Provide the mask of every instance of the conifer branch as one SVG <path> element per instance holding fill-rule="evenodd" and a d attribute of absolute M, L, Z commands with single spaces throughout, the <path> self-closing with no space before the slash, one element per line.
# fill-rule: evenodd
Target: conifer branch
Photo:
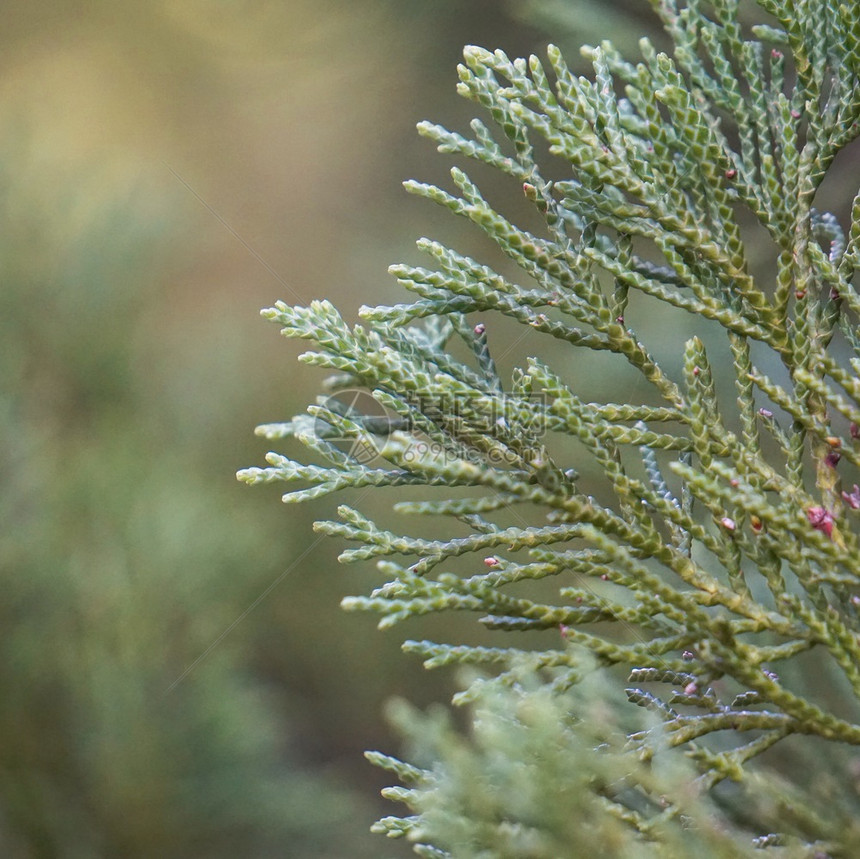
<path fill-rule="evenodd" d="M 436 487 L 440 498 L 397 496 L 396 511 L 440 520 L 438 538 L 404 535 L 345 505 L 317 530 L 358 544 L 341 553 L 345 563 L 376 558 L 385 582 L 368 596 L 344 599 L 346 609 L 378 612 L 382 628 L 432 613 L 469 612 L 494 634 L 530 630 L 544 636 L 533 649 L 407 641 L 428 667 L 469 664 L 488 670 L 457 698 L 489 713 L 499 706 L 536 707 L 518 723 L 589 760 L 569 731 L 535 725 L 575 688 L 620 666 L 631 675 L 627 698 L 648 724 L 628 731 L 628 746 L 593 762 L 598 774 L 638 755 L 661 759 L 681 748 L 704 790 L 728 779 L 782 796 L 784 787 L 760 759 L 790 737 L 815 737 L 848 747 L 860 745 L 860 545 L 858 539 L 860 439 L 860 301 L 853 280 L 860 256 L 860 195 L 854 196 L 850 224 L 815 209 L 816 193 L 838 154 L 860 131 L 860 12 L 854 3 L 758 1 L 771 18 L 747 31 L 735 0 L 651 0 L 674 44 L 673 56 L 658 53 L 646 39 L 634 65 L 607 43 L 583 49 L 594 74 L 576 77 L 553 46 L 545 62 L 466 47 L 457 90 L 489 115 L 462 134 L 428 122 L 418 128 L 443 153 L 494 168 L 532 205 L 540 228 L 523 229 L 495 208 L 463 167 L 453 167 L 448 189 L 410 180 L 405 189 L 445 208 L 490 239 L 500 254 L 495 268 L 428 239 L 418 241 L 429 267 L 395 265 L 390 271 L 415 298 L 394 306 L 361 308 L 362 325 L 348 325 L 328 301 L 263 311 L 287 335 L 316 344 L 300 360 L 338 373 L 331 390 L 353 390 L 354 400 L 326 396 L 290 421 L 258 428 L 267 439 L 293 438 L 329 465 L 310 465 L 270 452 L 267 467 L 240 471 L 244 481 L 301 484 L 283 497 L 294 502 L 352 487 Z M 558 856 L 564 825 L 504 808 L 490 824 L 476 808 L 456 812 L 437 775 L 374 753 L 372 759 L 410 786 L 387 792 L 416 813 L 379 821 L 378 831 L 415 840 L 419 856 L 454 856 L 459 831 L 495 855 Z M 531 358 L 506 376 L 494 348 L 496 331 L 516 325 L 637 372 L 639 402 L 585 401 L 570 360 Z M 789 842 L 842 855 L 858 833 L 848 814 L 825 806 L 787 817 L 780 833 L 764 805 L 720 813 L 746 834 L 729 847 L 700 820 L 700 834 L 715 852 Z M 685 799 L 675 791 L 666 809 L 650 805 L 651 778 L 636 769 L 632 795 L 596 778 L 576 788 L 625 831 L 669 845 Z M 685 316 L 690 330 L 678 363 L 662 362 L 637 333 L 645 307 Z M 803 680 L 809 658 L 820 660 L 843 686 L 839 702 Z M 773 276 L 764 279 L 750 260 L 751 220 L 769 236 Z M 531 852 L 492 852 L 505 837 Z M 461 758 L 489 766 L 478 747 Z M 468 778 L 446 757 L 449 772 Z"/>

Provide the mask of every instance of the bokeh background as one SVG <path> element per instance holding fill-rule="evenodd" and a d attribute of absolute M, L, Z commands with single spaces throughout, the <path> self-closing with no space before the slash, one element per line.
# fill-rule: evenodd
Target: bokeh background
<path fill-rule="evenodd" d="M 363 762 L 364 748 L 398 749 L 381 713 L 392 694 L 422 705 L 449 698 L 451 677 L 429 673 L 399 651 L 402 632 L 379 633 L 372 617 L 344 614 L 338 601 L 372 586 L 373 570 L 337 566 L 337 544 L 315 540 L 310 523 L 331 514 L 335 503 L 283 507 L 277 488 L 251 490 L 235 482 L 236 469 L 261 462 L 267 445 L 252 434 L 254 425 L 291 416 L 315 395 L 320 376 L 295 364 L 301 345 L 285 341 L 257 312 L 278 299 L 299 303 L 329 297 L 352 319 L 359 304 L 403 300 L 386 266 L 413 256 L 417 236 L 453 237 L 458 226 L 400 189 L 404 178 L 443 181 L 448 164 L 413 128 L 423 118 L 464 129 L 475 108 L 455 96 L 456 62 L 469 42 L 523 56 L 555 41 L 574 59 L 578 45 L 608 35 L 628 53 L 653 23 L 642 2 L 455 0 L 154 0 L 148 3 L 5 0 L 0 9 L 0 666 L 0 855 L 11 857 L 367 857 L 411 855 L 407 845 L 386 842 L 367 832 L 375 817 L 396 811 L 377 797 L 387 777 Z M 410 637 L 446 637 L 437 620 L 406 630 Z"/>

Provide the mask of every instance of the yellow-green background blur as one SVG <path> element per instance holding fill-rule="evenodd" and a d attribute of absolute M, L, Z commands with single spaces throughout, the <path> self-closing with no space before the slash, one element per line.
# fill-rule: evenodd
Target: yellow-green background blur
<path fill-rule="evenodd" d="M 413 240 L 422 234 L 451 238 L 459 226 L 400 189 L 403 178 L 443 180 L 448 164 L 413 129 L 425 117 L 463 129 L 475 108 L 455 96 L 456 66 L 463 44 L 475 43 L 521 55 L 557 41 L 574 58 L 577 45 L 608 35 L 629 52 L 647 26 L 646 3 L 565 2 L 507 3 L 488 0 L 155 0 L 145 3 L 6 0 L 0 8 L 0 737 L 0 857 L 368 857 L 408 855 L 408 848 L 367 833 L 376 816 L 399 811 L 377 799 L 386 776 L 363 762 L 364 748 L 398 751 L 381 715 L 386 698 L 400 694 L 419 704 L 448 698 L 450 677 L 428 673 L 399 651 L 400 631 L 379 633 L 372 617 L 343 614 L 338 600 L 371 587 L 373 569 L 338 567 L 334 542 L 316 542 L 310 522 L 331 514 L 335 502 L 297 507 L 280 505 L 277 488 L 251 490 L 234 480 L 237 468 L 260 463 L 268 446 L 252 435 L 255 424 L 291 417 L 314 395 L 320 376 L 296 364 L 299 345 L 285 341 L 257 312 L 278 299 L 299 303 L 329 297 L 352 319 L 359 304 L 402 300 L 387 264 L 414 257 Z M 438 623 L 405 630 L 411 637 L 445 636 Z"/>

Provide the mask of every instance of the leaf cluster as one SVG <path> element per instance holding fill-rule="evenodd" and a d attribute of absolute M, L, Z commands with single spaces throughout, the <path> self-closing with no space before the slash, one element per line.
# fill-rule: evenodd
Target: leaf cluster
<path fill-rule="evenodd" d="M 641 757 L 679 746 L 696 765 L 702 786 L 749 779 L 749 762 L 793 734 L 860 745 L 860 636 L 856 474 L 860 459 L 860 342 L 856 334 L 860 297 L 853 280 L 860 260 L 860 196 L 853 198 L 849 222 L 814 207 L 834 159 L 860 132 L 860 7 L 830 0 L 796 3 L 760 0 L 763 22 L 745 33 L 736 1 L 653 0 L 675 47 L 671 57 L 642 40 L 640 62 L 628 62 L 608 43 L 582 49 L 593 73 L 578 77 L 552 46 L 545 61 L 469 47 L 459 71 L 459 92 L 489 114 L 493 127 L 475 118 L 467 135 L 424 122 L 418 128 L 445 153 L 492 168 L 520 187 L 537 229 L 521 228 L 495 208 L 463 168 L 452 168 L 450 189 L 409 181 L 406 188 L 463 218 L 492 240 L 504 264 L 492 267 L 427 238 L 418 242 L 430 266 L 396 265 L 391 271 L 414 298 L 405 304 L 361 308 L 362 324 L 349 325 L 326 300 L 299 308 L 280 303 L 263 313 L 289 335 L 316 344 L 300 360 L 333 371 L 332 391 L 363 391 L 371 409 L 329 394 L 291 422 L 259 428 L 269 438 L 295 437 L 322 461 L 311 465 L 271 452 L 267 467 L 240 471 L 245 481 L 300 483 L 283 497 L 292 503 L 347 488 L 445 486 L 442 498 L 399 500 L 395 512 L 444 519 L 446 536 L 432 540 L 391 531 L 346 504 L 319 531 L 360 544 L 340 556 L 346 562 L 375 558 L 387 581 L 368 596 L 345 599 L 346 609 L 378 612 L 385 627 L 428 612 L 471 612 L 490 630 L 544 632 L 534 649 L 406 642 L 428 665 L 476 665 L 491 671 L 496 685 L 514 687 L 525 663 L 560 694 L 595 669 L 629 671 L 628 700 L 656 716 L 652 726 L 631 733 L 631 746 Z M 635 371 L 643 394 L 638 403 L 590 402 L 578 394 L 572 366 L 535 357 L 503 375 L 488 343 L 494 326 L 516 325 L 566 348 L 601 353 Z M 651 306 L 683 311 L 695 329 L 675 366 L 660 360 L 637 333 Z M 834 679 L 841 694 L 832 700 L 802 682 L 810 663 Z M 812 814 L 786 834 L 813 845 L 830 836 Z M 769 262 L 763 274 L 748 247 L 754 230 L 767 235 Z M 604 476 L 597 490 L 580 476 L 590 468 Z M 474 700 L 480 685 L 467 688 L 458 700 Z M 641 835 L 647 827 L 632 818 L 626 822 Z"/>

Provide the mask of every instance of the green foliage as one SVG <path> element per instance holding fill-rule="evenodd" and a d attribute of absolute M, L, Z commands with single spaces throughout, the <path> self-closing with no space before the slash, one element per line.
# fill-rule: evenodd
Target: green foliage
<path fill-rule="evenodd" d="M 389 798 L 413 805 L 418 813 L 410 834 L 424 844 L 415 851 L 424 856 L 493 857 L 556 857 L 574 855 L 601 857 L 638 857 L 669 856 L 738 857 L 747 845 L 745 834 L 729 827 L 716 805 L 692 788 L 694 772 L 682 758 L 661 755 L 652 763 L 633 759 L 625 752 L 626 738 L 616 719 L 624 704 L 609 698 L 594 674 L 573 690 L 559 694 L 525 674 L 524 685 L 511 688 L 483 684 L 474 707 L 472 737 L 467 741 L 453 729 L 446 710 L 423 715 L 398 700 L 391 707 L 391 717 L 409 740 L 411 758 L 426 761 L 426 768 L 410 767 L 378 753 L 367 753 L 368 760 L 392 771 L 410 787 L 383 791 Z M 373 829 L 397 836 L 403 828 L 402 818 L 385 818 Z M 769 783 L 772 798 L 779 786 Z"/>
<path fill-rule="evenodd" d="M 287 335 L 316 343 L 300 360 L 335 372 L 329 388 L 353 393 L 324 397 L 291 422 L 259 428 L 267 438 L 296 437 L 324 464 L 304 464 L 271 452 L 267 467 L 240 471 L 245 481 L 300 483 L 283 497 L 290 502 L 363 487 L 447 487 L 446 496 L 399 501 L 397 513 L 445 518 L 439 540 L 398 534 L 345 505 L 318 530 L 362 544 L 340 556 L 346 562 L 377 557 L 387 583 L 344 607 L 380 613 L 383 627 L 429 612 L 472 611 L 489 630 L 541 632 L 525 648 L 406 642 L 428 665 L 482 665 L 495 679 L 468 686 L 457 700 L 477 703 L 474 742 L 463 747 L 442 727 L 432 729 L 438 763 L 432 773 L 392 765 L 412 789 L 392 792 L 417 814 L 380 827 L 416 839 L 424 856 L 576 856 L 591 845 L 575 816 L 557 827 L 559 809 L 606 800 L 599 786 L 625 777 L 650 797 L 668 796 L 667 809 L 610 810 L 630 831 L 606 830 L 621 850 L 656 838 L 665 855 L 685 855 L 664 819 L 693 817 L 692 832 L 711 833 L 709 811 L 686 810 L 681 763 L 647 773 L 638 761 L 686 752 L 698 786 L 721 798 L 720 814 L 760 847 L 793 843 L 798 850 L 851 856 L 859 794 L 848 774 L 828 773 L 839 801 L 817 808 L 801 784 L 774 789 L 770 766 L 786 743 L 860 744 L 860 589 L 857 523 L 860 405 L 859 295 L 852 282 L 860 260 L 860 195 L 846 218 L 814 208 L 836 157 L 860 132 L 860 10 L 854 3 L 759 1 L 761 23 L 745 31 L 733 0 L 653 2 L 675 47 L 670 57 L 642 40 L 640 63 L 627 62 L 609 43 L 583 49 L 594 74 L 577 77 L 552 46 L 546 63 L 467 47 L 458 90 L 486 111 L 503 137 L 476 118 L 468 137 L 425 122 L 418 128 L 444 152 L 488 166 L 522 188 L 534 229 L 520 228 L 498 211 L 462 168 L 452 168 L 453 189 L 407 181 L 406 188 L 476 225 L 506 258 L 494 268 L 426 238 L 418 242 L 432 266 L 397 265 L 391 271 L 416 298 L 403 305 L 361 308 L 364 325 L 349 325 L 328 301 L 263 311 Z M 595 672 L 616 683 L 615 665 L 629 673 L 627 699 L 654 717 L 604 758 L 592 752 L 597 726 L 568 690 Z M 586 350 L 634 370 L 636 403 L 586 402 L 574 362 Z M 507 320 L 543 337 L 543 353 L 503 375 L 487 337 L 515 330 Z M 636 333 L 652 324 L 651 306 L 668 331 L 683 310 L 689 336 L 678 361 L 660 358 Z M 503 787 L 490 805 L 471 779 L 480 773 Z M 540 673 L 543 686 L 521 686 L 523 666 Z M 729 828 L 702 841 L 726 852 Z M 526 799 L 530 790 L 546 798 L 546 818 Z M 560 745 L 570 763 L 553 771 L 552 750 Z M 807 813 L 773 813 L 800 804 Z M 522 706 L 536 718 L 513 718 Z M 761 233 L 768 246 L 749 249 Z"/>

